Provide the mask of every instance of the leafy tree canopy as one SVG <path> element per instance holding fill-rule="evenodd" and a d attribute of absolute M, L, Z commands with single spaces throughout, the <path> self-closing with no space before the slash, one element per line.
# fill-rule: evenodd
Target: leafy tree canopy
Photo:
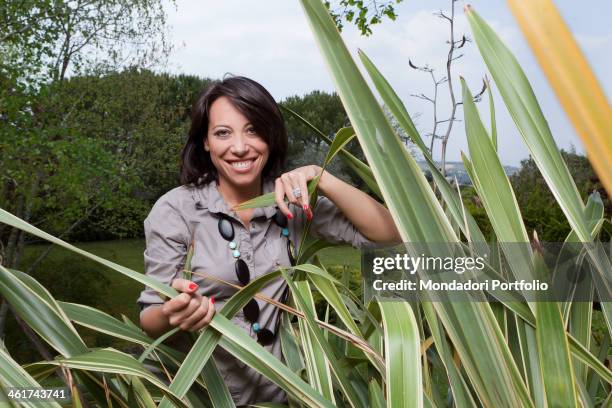
<path fill-rule="evenodd" d="M 381 23 L 385 17 L 393 21 L 396 19 L 397 15 L 395 11 L 394 4 L 399 4 L 402 0 L 390 0 L 386 1 L 374 0 L 367 1 L 357 0 L 336 0 L 334 1 L 325 1 L 325 5 L 330 12 L 337 27 L 342 30 L 344 21 L 351 23 L 356 25 L 362 35 L 369 36 L 372 32 L 371 26 Z"/>

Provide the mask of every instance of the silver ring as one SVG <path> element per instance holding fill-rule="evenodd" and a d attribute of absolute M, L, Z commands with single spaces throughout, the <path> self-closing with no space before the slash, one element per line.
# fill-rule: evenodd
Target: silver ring
<path fill-rule="evenodd" d="M 298 187 L 292 190 L 294 197 L 299 198 L 302 196 L 301 189 Z"/>

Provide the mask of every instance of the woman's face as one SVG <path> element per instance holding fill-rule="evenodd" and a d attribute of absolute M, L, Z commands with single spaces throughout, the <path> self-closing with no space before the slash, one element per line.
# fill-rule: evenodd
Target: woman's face
<path fill-rule="evenodd" d="M 228 98 L 222 96 L 215 100 L 210 107 L 208 131 L 204 144 L 205 150 L 209 151 L 211 159 L 219 174 L 219 182 L 227 183 L 237 188 L 247 187 L 260 182 L 260 177 L 269 156 L 269 149 L 265 141 L 258 135 L 250 122 L 241 112 L 236 109 Z"/>

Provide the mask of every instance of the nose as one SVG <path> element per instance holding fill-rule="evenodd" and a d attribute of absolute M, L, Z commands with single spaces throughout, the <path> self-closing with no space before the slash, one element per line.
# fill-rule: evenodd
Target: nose
<path fill-rule="evenodd" d="M 248 148 L 245 137 L 241 134 L 240 135 L 239 133 L 234 136 L 232 145 L 231 146 L 231 151 L 232 153 L 240 156 L 245 154 L 247 152 Z"/>

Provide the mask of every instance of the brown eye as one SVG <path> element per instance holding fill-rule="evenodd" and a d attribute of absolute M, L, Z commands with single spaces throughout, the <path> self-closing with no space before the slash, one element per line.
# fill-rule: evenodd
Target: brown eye
<path fill-rule="evenodd" d="M 247 129 L 247 132 L 250 134 L 256 135 L 257 133 L 255 129 L 256 128 L 251 127 Z"/>
<path fill-rule="evenodd" d="M 222 130 L 218 130 L 213 134 L 216 136 L 220 137 L 227 136 L 229 133 L 229 131 L 225 129 L 220 129 Z"/>

